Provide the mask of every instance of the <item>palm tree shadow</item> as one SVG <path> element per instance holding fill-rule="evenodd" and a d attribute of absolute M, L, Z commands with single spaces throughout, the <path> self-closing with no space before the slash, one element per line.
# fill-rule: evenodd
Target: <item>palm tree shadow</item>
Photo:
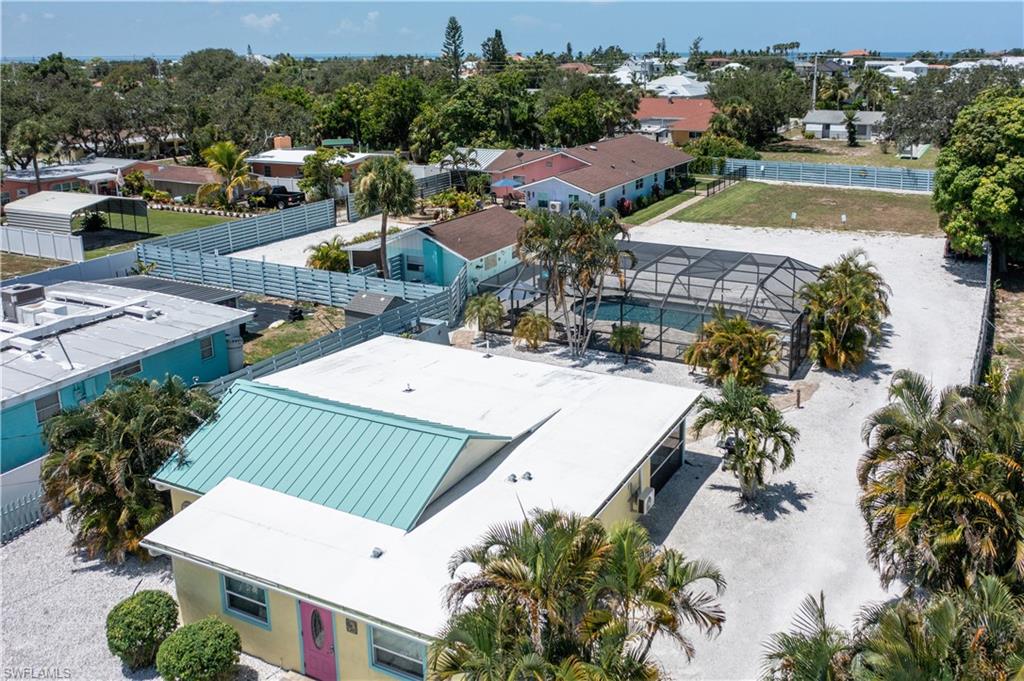
<path fill-rule="evenodd" d="M 800 491 L 792 480 L 787 482 L 767 485 L 759 491 L 757 497 L 752 501 L 748 502 L 739 497 L 740 488 L 736 485 L 712 484 L 709 488 L 737 494 L 738 499 L 731 508 L 745 514 L 759 516 L 765 520 L 771 522 L 794 512 L 805 512 L 809 506 L 805 503 L 814 498 L 814 492 Z"/>

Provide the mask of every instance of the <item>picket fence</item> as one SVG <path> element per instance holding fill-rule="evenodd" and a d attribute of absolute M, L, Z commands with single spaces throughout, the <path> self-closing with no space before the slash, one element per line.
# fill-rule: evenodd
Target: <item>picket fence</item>
<path fill-rule="evenodd" d="M 61 233 L 48 230 L 38 230 L 5 225 L 0 228 L 0 251 L 16 254 L 39 257 L 68 262 L 81 262 L 85 260 L 83 240 L 81 236 L 75 236 L 69 233 Z"/>
<path fill-rule="evenodd" d="M 747 179 L 788 182 L 832 186 L 883 189 L 930 193 L 934 187 L 934 171 L 904 168 L 785 162 L 779 161 L 735 159 L 728 158 L 721 167 L 720 174 L 728 173 L 740 168 L 747 168 Z"/>

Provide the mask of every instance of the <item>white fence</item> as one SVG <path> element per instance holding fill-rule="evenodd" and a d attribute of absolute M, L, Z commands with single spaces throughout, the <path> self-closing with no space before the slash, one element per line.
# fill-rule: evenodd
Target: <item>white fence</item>
<path fill-rule="evenodd" d="M 15 227 L 7 225 L 0 227 L 0 250 L 10 253 L 47 258 L 55 260 L 74 262 L 80 262 L 85 261 L 83 241 L 82 237 L 64 233 Z"/>
<path fill-rule="evenodd" d="M 69 281 L 90 281 L 125 276 L 131 273 L 137 262 L 137 257 L 135 251 L 126 251 L 115 253 L 110 255 L 27 274 L 2 281 L 2 285 L 6 286 L 19 283 L 32 283 L 46 286 Z"/>

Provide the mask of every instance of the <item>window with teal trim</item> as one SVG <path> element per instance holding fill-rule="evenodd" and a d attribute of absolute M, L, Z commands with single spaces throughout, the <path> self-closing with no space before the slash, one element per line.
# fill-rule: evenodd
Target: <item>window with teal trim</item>
<path fill-rule="evenodd" d="M 265 626 L 269 624 L 269 612 L 266 591 L 258 586 L 227 576 L 223 576 L 224 604 L 225 610 L 229 613 Z"/>
<path fill-rule="evenodd" d="M 214 354 L 214 348 L 212 335 L 200 339 L 200 352 L 202 360 L 207 360 L 213 358 Z"/>
<path fill-rule="evenodd" d="M 370 627 L 370 641 L 373 666 L 396 675 L 402 678 L 417 679 L 425 679 L 425 646 L 420 642 L 386 630 Z"/>

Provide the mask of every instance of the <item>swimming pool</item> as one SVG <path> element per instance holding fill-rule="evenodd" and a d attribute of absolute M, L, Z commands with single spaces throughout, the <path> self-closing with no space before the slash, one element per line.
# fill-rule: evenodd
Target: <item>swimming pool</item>
<path fill-rule="evenodd" d="M 620 319 L 624 322 L 658 326 L 660 322 L 666 327 L 673 328 L 696 334 L 700 330 L 702 316 L 698 310 L 663 309 L 649 306 L 645 301 L 638 299 L 622 299 L 616 296 L 602 300 L 596 316 L 599 321 L 619 323 Z M 586 306 L 587 316 L 592 318 L 595 301 L 589 301 Z"/>

